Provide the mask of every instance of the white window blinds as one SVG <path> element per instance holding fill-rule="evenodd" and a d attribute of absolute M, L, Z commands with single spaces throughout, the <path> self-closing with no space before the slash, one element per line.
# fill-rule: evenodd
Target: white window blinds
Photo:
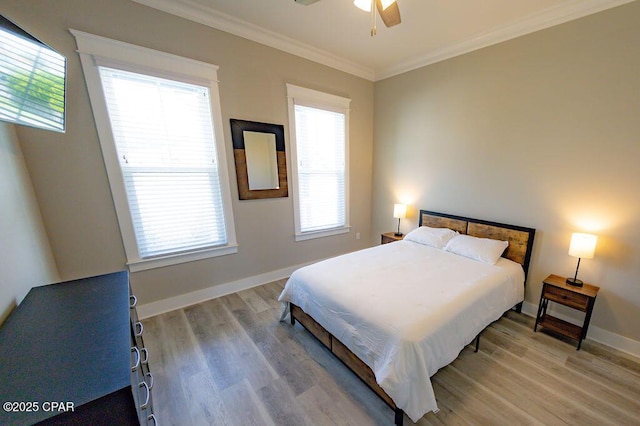
<path fill-rule="evenodd" d="M 211 106 L 208 87 L 100 66 L 99 70 L 119 161 L 122 172 L 140 258 L 184 252 L 227 244 L 223 204 L 212 121 Z"/>
<path fill-rule="evenodd" d="M 65 86 L 66 58 L 62 56 L 0 15 L 0 120 L 23 125 L 61 132 L 65 131 Z"/>
<path fill-rule="evenodd" d="M 295 105 L 295 119 L 298 193 L 300 232 L 310 232 L 346 226 L 347 221 L 346 215 L 345 160 L 345 114 L 337 112 L 300 105 Z"/>

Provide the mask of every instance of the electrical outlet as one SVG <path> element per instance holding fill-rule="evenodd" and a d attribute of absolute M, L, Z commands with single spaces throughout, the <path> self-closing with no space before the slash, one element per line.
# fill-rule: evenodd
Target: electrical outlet
<path fill-rule="evenodd" d="M 356 240 L 360 240 L 361 236 L 359 232 L 357 232 L 356 235 Z"/>

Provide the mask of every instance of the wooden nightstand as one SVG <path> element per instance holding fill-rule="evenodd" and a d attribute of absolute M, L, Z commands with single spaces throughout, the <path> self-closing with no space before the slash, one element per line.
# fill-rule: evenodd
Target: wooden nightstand
<path fill-rule="evenodd" d="M 394 232 L 389 232 L 381 234 L 381 244 L 385 244 L 393 242 L 402 240 L 404 238 L 404 234 L 399 236 L 396 236 Z"/>
<path fill-rule="evenodd" d="M 599 287 L 585 283 L 582 287 L 578 287 L 566 284 L 566 278 L 551 274 L 543 282 L 543 288 L 541 294 L 539 307 L 536 320 L 534 327 L 534 332 L 537 332 L 537 327 L 540 326 L 578 341 L 577 350 L 580 349 L 582 340 L 585 339 L 587 332 L 593 308 Z M 582 327 L 573 324 L 547 314 L 547 309 L 549 301 L 561 304 L 586 313 Z"/>

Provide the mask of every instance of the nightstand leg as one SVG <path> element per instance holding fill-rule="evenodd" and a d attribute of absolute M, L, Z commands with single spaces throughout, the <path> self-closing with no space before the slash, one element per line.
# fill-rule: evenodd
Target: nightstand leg
<path fill-rule="evenodd" d="M 595 297 L 590 299 L 588 305 L 584 322 L 582 329 L 581 336 L 578 343 L 577 350 L 580 350 L 582 340 L 586 338 L 587 333 L 595 301 Z"/>
<path fill-rule="evenodd" d="M 543 286 L 543 290 L 542 290 L 540 299 L 539 303 L 539 307 L 534 327 L 534 332 L 537 332 L 537 327 L 542 315 L 544 309 L 545 314 L 546 312 L 546 301 L 543 296 L 544 294 L 544 284 Z"/>

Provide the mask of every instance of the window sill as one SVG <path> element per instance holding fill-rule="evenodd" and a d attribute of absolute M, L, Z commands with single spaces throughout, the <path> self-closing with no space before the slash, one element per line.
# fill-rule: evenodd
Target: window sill
<path fill-rule="evenodd" d="M 215 257 L 238 253 L 238 248 L 237 244 L 221 247 L 206 249 L 192 252 L 170 255 L 149 259 L 142 259 L 128 262 L 128 265 L 130 272 L 136 272 L 185 263 Z"/>
<path fill-rule="evenodd" d="M 300 233 L 296 233 L 295 238 L 296 241 L 301 241 L 318 238 L 341 234 L 350 232 L 350 226 L 346 226 L 344 227 L 334 228 L 326 230 L 315 231 L 311 232 Z"/>

